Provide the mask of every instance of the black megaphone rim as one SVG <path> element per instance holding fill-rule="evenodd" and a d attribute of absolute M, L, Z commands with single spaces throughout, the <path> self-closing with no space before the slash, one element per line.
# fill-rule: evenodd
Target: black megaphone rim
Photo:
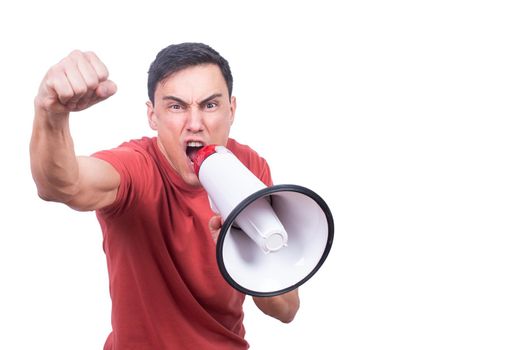
<path fill-rule="evenodd" d="M 216 251 L 216 256 L 219 269 L 224 279 L 234 288 L 238 291 L 245 294 L 257 297 L 268 297 L 275 296 L 289 292 L 297 288 L 306 282 L 318 271 L 325 261 L 330 252 L 334 237 L 334 221 L 330 210 L 327 204 L 320 196 L 310 189 L 298 185 L 282 184 L 265 188 L 254 193 L 247 197 L 236 206 L 227 217 L 223 224 L 217 240 Z M 328 236 L 325 248 L 323 254 L 314 269 L 298 282 L 290 286 L 280 290 L 268 292 L 262 292 L 249 289 L 237 283 L 228 272 L 223 260 L 223 247 L 226 235 L 238 215 L 251 203 L 260 198 L 265 197 L 280 192 L 296 192 L 308 196 L 316 202 L 325 214 L 328 226 Z"/>

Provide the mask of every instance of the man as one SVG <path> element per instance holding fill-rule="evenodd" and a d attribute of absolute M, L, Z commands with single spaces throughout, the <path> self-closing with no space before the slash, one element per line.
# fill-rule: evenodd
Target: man
<path fill-rule="evenodd" d="M 45 200 L 61 202 L 76 210 L 85 211 L 95 210 L 102 229 L 109 273 L 113 329 L 104 346 L 104 350 L 135 349 L 246 349 L 250 346 L 244 339 L 242 304 L 245 296 L 233 289 L 223 280 L 216 265 L 214 245 L 222 220 L 210 210 L 207 196 L 193 170 L 191 155 L 207 143 L 225 145 L 257 176 L 269 186 L 271 179 L 268 164 L 247 146 L 241 145 L 228 136 L 235 116 L 236 100 L 232 93 L 232 78 L 228 62 L 209 46 L 195 42 L 168 46 L 159 52 L 149 70 L 147 114 L 150 127 L 157 131 L 157 137 L 130 141 L 112 150 L 99 152 L 89 157 L 76 156 L 69 128 L 69 113 L 83 110 L 113 95 L 117 89 L 115 83 L 108 79 L 108 70 L 94 53 L 75 51 L 50 69 L 43 80 L 35 100 L 35 115 L 31 146 L 31 167 L 39 196 Z M 263 312 L 284 322 L 291 322 L 299 307 L 298 289 L 279 296 L 253 299 Z"/>

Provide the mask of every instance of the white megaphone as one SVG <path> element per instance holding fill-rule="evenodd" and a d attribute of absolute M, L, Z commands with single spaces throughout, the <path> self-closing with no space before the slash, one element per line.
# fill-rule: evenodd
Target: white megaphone
<path fill-rule="evenodd" d="M 213 210 L 221 215 L 224 220 L 217 242 L 217 260 L 220 272 L 228 283 L 240 292 L 254 296 L 275 296 L 292 290 L 303 284 L 316 273 L 328 256 L 334 238 L 334 224 L 332 215 L 326 203 L 313 191 L 297 185 L 279 185 L 268 187 L 252 173 L 225 146 L 209 145 L 199 150 L 193 160 L 196 173 L 202 185 L 208 194 Z"/>

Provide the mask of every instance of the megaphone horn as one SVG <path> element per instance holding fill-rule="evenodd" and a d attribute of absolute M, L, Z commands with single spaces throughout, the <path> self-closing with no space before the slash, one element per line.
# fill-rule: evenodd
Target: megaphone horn
<path fill-rule="evenodd" d="M 225 219 L 217 240 L 217 261 L 221 274 L 232 287 L 243 293 L 255 296 L 272 296 L 285 293 L 303 284 L 316 273 L 328 256 L 334 238 L 334 222 L 329 208 L 322 198 L 309 189 L 296 185 L 278 185 L 268 187 L 247 168 L 226 147 L 215 145 L 207 145 L 198 151 L 193 160 L 195 171 L 202 185 L 208 194 L 212 206 Z"/>

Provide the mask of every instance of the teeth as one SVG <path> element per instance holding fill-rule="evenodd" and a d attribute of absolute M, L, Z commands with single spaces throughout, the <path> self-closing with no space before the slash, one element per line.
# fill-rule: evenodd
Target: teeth
<path fill-rule="evenodd" d="M 201 142 L 197 141 L 191 141 L 189 142 L 188 142 L 187 146 L 190 147 L 201 147 L 205 145 Z"/>

